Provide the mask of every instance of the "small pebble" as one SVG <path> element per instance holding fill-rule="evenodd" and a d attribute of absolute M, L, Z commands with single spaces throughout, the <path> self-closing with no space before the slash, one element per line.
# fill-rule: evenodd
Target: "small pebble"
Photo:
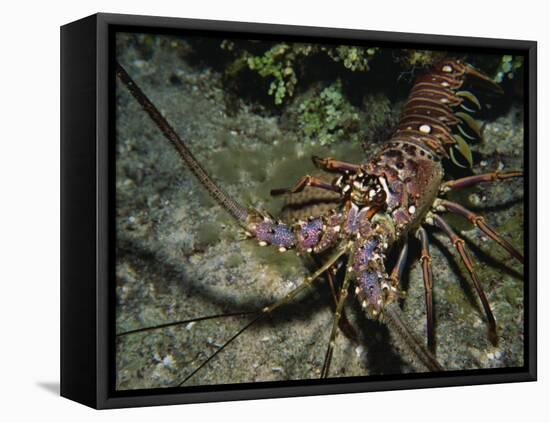
<path fill-rule="evenodd" d="M 175 361 L 172 355 L 167 355 L 163 360 L 163 365 L 166 367 L 173 367 L 173 366 L 175 363 Z"/>
<path fill-rule="evenodd" d="M 474 193 L 475 194 L 471 194 L 468 198 L 471 204 L 475 206 L 476 206 L 480 205 L 481 201 L 481 199 L 479 195 Z"/>
<path fill-rule="evenodd" d="M 146 66 L 147 65 L 147 61 L 139 59 L 137 59 L 133 61 L 133 65 L 138 68 L 140 69 Z"/>

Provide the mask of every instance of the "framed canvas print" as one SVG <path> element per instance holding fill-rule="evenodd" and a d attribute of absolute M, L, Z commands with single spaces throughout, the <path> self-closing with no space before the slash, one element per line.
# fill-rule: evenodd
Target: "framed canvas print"
<path fill-rule="evenodd" d="M 62 172 L 61 395 L 97 408 L 104 408 L 536 380 L 536 44 L 532 42 L 103 14 L 98 14 L 62 27 Z"/>

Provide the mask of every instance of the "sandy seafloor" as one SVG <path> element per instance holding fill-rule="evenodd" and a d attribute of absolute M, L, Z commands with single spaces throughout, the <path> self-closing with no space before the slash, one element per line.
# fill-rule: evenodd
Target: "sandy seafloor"
<path fill-rule="evenodd" d="M 117 82 L 116 159 L 116 332 L 217 313 L 259 309 L 297 286 L 309 272 L 307 264 L 292 252 L 280 253 L 243 238 L 238 228 L 209 198 L 162 135 L 121 84 Z M 175 128 L 213 177 L 238 201 L 278 213 L 285 199 L 271 199 L 269 189 L 288 186 L 314 169 L 309 156 L 314 153 L 359 163 L 365 157 L 361 148 L 344 145 L 329 148 L 304 145 L 295 134 L 285 129 L 275 117 L 256 113 L 253 108 L 240 100 L 237 114 L 227 115 L 220 74 L 206 66 L 186 62 L 179 40 L 162 43 L 146 61 L 131 46 L 122 51 L 118 59 Z M 437 358 L 446 370 L 482 369 L 523 366 L 523 267 L 461 219 L 451 220 L 472 249 L 481 280 L 497 320 L 499 343 L 495 348 L 487 340 L 484 314 L 468 277 L 448 240 L 440 232 L 432 231 L 432 244 Z M 331 301 L 325 284 L 321 279 L 309 292 L 248 330 L 185 384 L 196 385 L 307 379 L 317 378 L 322 366 L 332 321 Z M 116 350 L 116 390 L 176 386 L 211 353 L 248 321 L 251 317 L 231 317 L 119 337 Z M 346 309 L 363 341 L 356 343 L 339 334 L 330 373 L 331 377 L 391 374 L 422 371 L 383 324 L 365 320 L 351 295 Z M 459 197 L 462 203 L 480 213 L 514 245 L 523 252 L 523 183 L 522 179 L 470 189 Z M 517 105 L 484 126 L 484 142 L 472 146 L 477 158 L 473 172 L 523 168 L 523 131 L 521 111 Z M 424 339 L 426 326 L 423 283 L 418 260 L 413 251 L 404 283 L 407 293 L 402 310 L 417 337 Z"/>

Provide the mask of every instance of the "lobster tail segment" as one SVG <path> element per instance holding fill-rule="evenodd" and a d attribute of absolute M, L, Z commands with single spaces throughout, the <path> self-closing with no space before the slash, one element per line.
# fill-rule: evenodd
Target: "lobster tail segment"
<path fill-rule="evenodd" d="M 392 137 L 392 141 L 401 141 L 414 143 L 429 149 L 440 158 L 449 158 L 458 166 L 467 167 L 464 162 L 471 167 L 472 163 L 472 156 L 467 140 L 474 140 L 482 138 L 479 123 L 470 115 L 481 109 L 481 104 L 474 94 L 461 88 L 467 80 L 479 83 L 495 92 L 502 93 L 501 88 L 488 77 L 467 64 L 463 63 L 459 60 L 447 59 L 435 65 L 430 72 L 418 77 L 403 110 L 397 131 Z"/>

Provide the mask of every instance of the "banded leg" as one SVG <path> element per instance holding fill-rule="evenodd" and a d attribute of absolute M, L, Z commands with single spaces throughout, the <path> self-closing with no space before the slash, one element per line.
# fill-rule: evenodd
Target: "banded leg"
<path fill-rule="evenodd" d="M 357 332 L 347 317 L 345 309 L 342 312 L 342 314 L 339 326 L 342 331 L 347 338 L 353 341 L 358 342 L 358 336 Z M 336 290 L 334 277 L 334 273 L 331 267 L 326 273 L 327 278 L 333 301 L 333 311 L 336 311 L 336 307 L 338 303 L 338 296 Z"/>
<path fill-rule="evenodd" d="M 401 292 L 400 288 L 400 284 L 403 272 L 405 267 L 408 254 L 408 241 L 406 240 L 401 250 L 398 258 L 389 276 L 389 278 L 392 282 L 393 287 L 400 292 Z"/>
<path fill-rule="evenodd" d="M 440 193 L 445 193 L 453 190 L 460 189 L 472 186 L 480 183 L 489 182 L 503 181 L 509 179 L 523 176 L 523 171 L 506 171 L 504 172 L 496 171 L 488 173 L 471 176 L 449 181 L 443 183 L 440 189 Z"/>
<path fill-rule="evenodd" d="M 474 286 L 483 306 L 488 322 L 488 337 L 492 344 L 497 345 L 496 322 L 490 306 L 482 287 L 478 279 L 473 267 L 472 261 L 466 249 L 464 240 L 457 235 L 447 223 L 438 215 L 433 214 L 429 216 L 432 217 L 435 224 L 444 231 L 458 252 L 472 280 Z"/>
<path fill-rule="evenodd" d="M 330 172 L 345 173 L 356 173 L 361 170 L 361 166 L 356 164 L 340 161 L 330 157 L 323 158 L 316 156 L 312 156 L 312 160 L 316 166 L 322 169 Z"/>
<path fill-rule="evenodd" d="M 348 292 L 350 280 L 350 272 L 346 272 L 346 274 L 343 281 L 335 313 L 334 312 L 333 323 L 330 338 L 325 357 L 323 366 L 320 378 L 327 378 L 333 354 L 336 336 L 340 318 L 342 314 L 345 301 Z"/>
<path fill-rule="evenodd" d="M 306 277 L 300 285 L 288 293 L 282 298 L 263 308 L 257 315 L 230 338 L 218 349 L 207 358 L 192 372 L 181 381 L 177 386 L 181 386 L 186 382 L 205 366 L 231 343 L 241 335 L 244 331 L 279 307 L 291 301 L 302 292 L 311 286 L 315 280 L 335 264 L 338 259 L 347 252 L 347 248 L 343 247 L 338 249 L 327 261 L 324 265 L 317 270 L 312 276 Z"/>
<path fill-rule="evenodd" d="M 433 353 L 435 353 L 435 335 L 434 331 L 433 302 L 432 294 L 433 288 L 433 282 L 431 262 L 431 256 L 429 250 L 429 242 L 427 232 L 423 227 L 419 227 L 416 235 L 419 239 L 421 243 L 421 257 L 420 262 L 421 262 L 425 292 L 425 298 L 427 318 L 427 336 L 428 340 L 427 343 L 429 350 Z"/>
<path fill-rule="evenodd" d="M 318 178 L 307 175 L 299 180 L 292 188 L 285 188 L 273 189 L 269 192 L 272 196 L 276 196 L 284 194 L 290 194 L 297 193 L 302 191 L 309 186 L 322 189 L 329 190 L 335 192 L 339 192 L 339 188 L 330 183 Z"/>
<path fill-rule="evenodd" d="M 441 199 L 437 199 L 434 205 L 438 211 L 440 207 L 453 213 L 462 216 L 467 219 L 486 235 L 501 246 L 505 250 L 515 258 L 522 263 L 524 263 L 524 256 L 519 252 L 499 234 L 496 230 L 486 223 L 484 218 L 476 214 L 462 206 L 456 203 Z"/>
<path fill-rule="evenodd" d="M 397 332 L 408 347 L 423 364 L 431 371 L 442 371 L 443 369 L 436 359 L 434 353 L 433 349 L 427 350 L 421 342 L 411 333 L 401 317 L 399 309 L 394 305 L 398 303 L 392 303 L 384 309 L 384 320 L 390 327 L 392 331 Z M 406 241 L 401 250 L 398 259 L 391 272 L 389 277 L 392 282 L 393 286 L 397 289 L 400 284 L 408 253 L 408 243 Z M 431 344 L 428 339 L 428 346 Z M 428 337 L 430 336 L 428 330 Z"/>

